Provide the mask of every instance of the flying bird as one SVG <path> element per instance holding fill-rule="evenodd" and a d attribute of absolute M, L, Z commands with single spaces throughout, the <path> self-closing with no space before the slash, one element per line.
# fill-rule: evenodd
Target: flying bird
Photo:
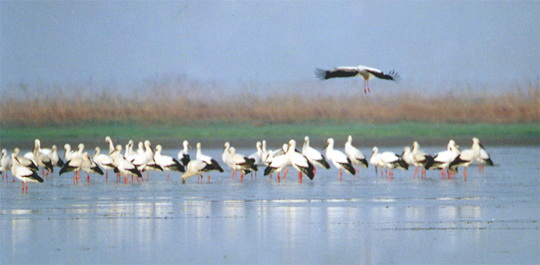
<path fill-rule="evenodd" d="M 374 77 L 387 80 L 396 81 L 400 80 L 399 74 L 393 70 L 387 73 L 385 73 L 379 69 L 363 66 L 357 66 L 355 67 L 338 67 L 334 69 L 330 70 L 316 69 L 315 73 L 317 77 L 323 80 L 334 78 L 339 78 L 361 76 L 364 80 L 364 93 L 368 93 L 371 92 L 369 85 L 368 80 Z"/>

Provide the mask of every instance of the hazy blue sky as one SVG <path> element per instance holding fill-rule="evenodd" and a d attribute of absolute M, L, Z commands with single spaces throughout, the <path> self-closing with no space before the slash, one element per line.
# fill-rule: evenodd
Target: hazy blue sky
<path fill-rule="evenodd" d="M 505 89 L 524 80 L 537 82 L 540 73 L 540 1 L 267 1 L 225 1 L 221 2 L 191 1 L 185 2 L 169 1 L 91 1 L 1 1 L 1 84 L 4 89 L 8 83 L 51 84 L 84 83 L 90 81 L 101 83 L 133 84 L 162 75 L 185 75 L 194 80 L 224 82 L 232 86 L 242 82 L 253 82 L 263 84 L 315 81 L 314 69 L 363 64 L 387 71 L 393 69 L 402 75 L 400 86 L 493 85 L 499 89 Z M 347 85 L 348 80 L 331 80 Z M 378 86 L 388 85 L 379 80 Z"/>

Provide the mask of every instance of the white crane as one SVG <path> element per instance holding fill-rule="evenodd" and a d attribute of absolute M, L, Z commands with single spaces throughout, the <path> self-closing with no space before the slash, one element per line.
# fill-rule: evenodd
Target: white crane
<path fill-rule="evenodd" d="M 12 175 L 14 176 L 22 182 L 22 193 L 26 192 L 27 194 L 28 190 L 28 186 L 25 182 L 37 182 L 41 183 L 44 181 L 37 173 L 20 163 L 19 159 L 14 152 L 11 156 L 12 160 L 12 164 L 11 169 Z"/>
<path fill-rule="evenodd" d="M 330 169 L 330 166 L 326 160 L 325 156 L 320 153 L 319 151 L 314 148 L 310 146 L 310 140 L 308 136 L 305 136 L 302 151 L 302 153 L 313 165 L 317 165 L 326 169 Z M 316 173 L 316 168 L 315 166 L 314 173 L 315 175 Z"/>
<path fill-rule="evenodd" d="M 354 165 L 359 165 L 365 168 L 369 167 L 368 166 L 368 162 L 364 154 L 358 149 L 354 146 L 352 144 L 352 136 L 348 134 L 348 138 L 346 143 L 345 144 L 344 149 L 345 153 Z"/>
<path fill-rule="evenodd" d="M 286 153 L 286 154 L 289 158 L 291 164 L 298 172 L 299 183 L 302 183 L 302 173 L 306 174 L 311 180 L 313 179 L 314 175 L 314 167 L 312 163 L 308 160 L 309 159 L 296 150 L 296 141 L 292 139 L 289 142 L 289 147 Z"/>
<path fill-rule="evenodd" d="M 342 179 L 342 170 L 344 170 L 351 174 L 351 175 L 355 175 L 356 171 L 353 166 L 351 160 L 342 152 L 338 150 L 334 149 L 334 139 L 332 138 L 328 138 L 326 148 L 325 146 L 326 152 L 326 156 L 338 170 L 339 172 L 339 181 L 343 180 Z"/>
<path fill-rule="evenodd" d="M 364 93 L 368 93 L 371 92 L 368 81 L 373 77 L 386 80 L 399 81 L 399 74 L 393 71 L 386 73 L 378 69 L 360 65 L 355 67 L 338 67 L 331 70 L 316 69 L 315 73 L 321 80 L 325 80 L 333 78 L 339 78 L 361 76 L 364 80 Z"/>

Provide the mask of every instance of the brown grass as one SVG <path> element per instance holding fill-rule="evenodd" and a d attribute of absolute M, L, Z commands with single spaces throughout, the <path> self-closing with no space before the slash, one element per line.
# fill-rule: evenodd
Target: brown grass
<path fill-rule="evenodd" d="M 44 89 L 29 89 L 23 85 L 18 86 L 19 93 L 4 96 L 0 101 L 0 126 L 36 126 L 52 124 L 64 125 L 85 122 L 115 122 L 164 123 L 173 125 L 196 121 L 253 122 L 286 122 L 316 120 L 359 120 L 370 123 L 387 123 L 406 120 L 413 121 L 445 123 L 540 123 L 540 86 L 536 83 L 525 89 L 518 87 L 507 93 L 490 93 L 469 91 L 457 93 L 447 92 L 443 94 L 420 94 L 420 92 L 406 92 L 402 89 L 396 94 L 385 93 L 383 89 L 369 95 L 362 94 L 360 90 L 334 95 L 328 91 L 318 92 L 307 85 L 281 89 L 275 94 L 256 92 L 247 87 L 235 92 L 226 93 L 214 84 L 205 84 L 174 81 L 148 83 L 138 88 L 132 88 L 130 94 L 124 94 L 113 88 L 89 89 L 79 86 L 51 87 Z"/>

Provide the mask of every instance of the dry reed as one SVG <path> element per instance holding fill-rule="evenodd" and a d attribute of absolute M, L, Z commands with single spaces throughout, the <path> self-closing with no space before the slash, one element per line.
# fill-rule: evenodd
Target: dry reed
<path fill-rule="evenodd" d="M 6 96 L 0 99 L 0 126 L 37 126 L 54 124 L 61 125 L 77 124 L 85 122 L 156 123 L 175 125 L 187 122 L 208 121 L 239 122 L 294 122 L 316 120 L 356 120 L 372 123 L 388 123 L 405 120 L 410 121 L 445 123 L 538 123 L 540 119 L 540 90 L 538 84 L 532 85 L 523 90 L 519 87 L 510 92 L 497 94 L 468 92 L 456 94 L 449 92 L 437 95 L 426 95 L 413 92 L 392 94 L 378 93 L 385 96 L 365 95 L 359 91 L 349 94 L 334 96 L 330 93 L 309 93 L 310 88 L 292 89 L 285 89 L 276 94 L 252 93 L 247 89 L 227 94 L 216 85 L 207 85 L 182 82 L 162 82 L 146 85 L 142 88 L 134 89 L 128 94 L 123 94 L 112 89 L 102 89 L 98 91 L 75 86 L 63 87 L 57 86 L 43 90 L 35 89 L 30 92 L 25 88 L 21 96 Z"/>

